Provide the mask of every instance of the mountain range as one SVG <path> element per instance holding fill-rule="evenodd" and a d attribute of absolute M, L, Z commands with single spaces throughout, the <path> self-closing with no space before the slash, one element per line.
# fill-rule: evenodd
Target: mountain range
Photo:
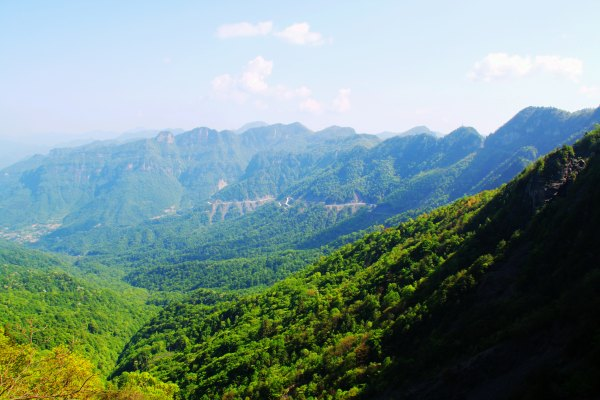
<path fill-rule="evenodd" d="M 58 228 L 55 237 L 63 236 L 61 232 L 81 232 L 104 226 L 131 226 L 151 219 L 201 210 L 223 219 L 230 210 L 233 216 L 270 201 L 322 203 L 336 209 L 345 206 L 369 210 L 366 226 L 405 211 L 440 205 L 464 195 L 495 187 L 507 181 L 538 156 L 563 143 L 571 143 L 600 120 L 600 110 L 584 110 L 574 113 L 545 108 L 528 108 L 521 112 L 490 136 L 484 138 L 471 128 L 460 128 L 441 138 L 425 133 L 392 138 L 382 142 L 375 136 L 358 134 L 351 128 L 332 127 L 319 132 L 312 132 L 300 124 L 259 126 L 237 134 L 230 131 L 218 132 L 204 127 L 176 135 L 163 131 L 153 138 L 124 143 L 100 142 L 74 148 L 54 149 L 46 156 L 36 156 L 0 171 L 0 205 L 4 211 L 0 217 L 0 225 L 6 230 L 31 232 L 31 224 L 39 228 L 33 239 Z M 215 206 L 216 202 L 233 203 L 233 207 Z M 24 240 L 33 238 L 24 234 Z"/>
<path fill-rule="evenodd" d="M 600 108 L 570 113 L 555 108 L 525 108 L 495 132 L 484 138 L 474 128 L 462 127 L 440 138 L 427 133 L 396 137 L 383 141 L 372 135 L 357 134 L 352 128 L 332 127 L 315 133 L 300 124 L 257 126 L 238 133 L 201 128 L 175 135 L 164 131 L 152 138 L 120 144 L 100 142 L 80 147 L 54 150 L 47 156 L 38 156 L 0 171 L 0 194 L 2 234 L 5 238 L 36 242 L 36 247 L 78 255 L 89 255 L 104 263 L 127 266 L 129 282 L 149 288 L 246 287 L 271 284 L 333 249 L 380 224 L 389 226 L 465 196 L 502 185 L 539 156 L 562 144 L 573 142 L 600 121 Z M 239 279 L 229 280 L 233 270 Z"/>
<path fill-rule="evenodd" d="M 0 394 L 21 398 L 66 397 L 93 399 L 327 398 L 346 399 L 433 399 L 594 398 L 599 391 L 598 261 L 597 234 L 600 194 L 600 108 L 567 113 L 555 108 L 526 108 L 486 138 L 470 127 L 461 127 L 442 137 L 423 131 L 384 139 L 336 126 L 315 133 L 298 123 L 288 125 L 255 123 L 237 132 L 200 128 L 177 134 L 162 131 L 153 137 L 125 142 L 97 142 L 73 148 L 54 149 L 46 156 L 36 156 L 0 170 L 0 234 L 18 244 L 0 240 Z"/>
<path fill-rule="evenodd" d="M 171 304 L 135 335 L 121 356 L 115 375 L 138 368 L 180 386 L 184 398 L 340 398 L 421 399 L 588 398 L 598 391 L 598 343 L 594 339 L 600 331 L 596 312 L 599 298 L 596 291 L 599 281 L 597 235 L 600 168 L 600 131 L 596 130 L 573 147 L 565 146 L 532 165 L 504 187 L 465 198 L 400 225 L 369 234 L 259 294 L 236 297 L 203 290 L 194 292 L 184 301 Z"/>
<path fill-rule="evenodd" d="M 431 130 L 425 126 L 417 126 L 407 130 L 399 133 L 388 131 L 381 132 L 376 135 L 383 140 L 388 139 L 392 137 L 396 137 L 411 136 L 421 134 L 427 134 L 439 137 L 443 136 L 443 134 Z"/>

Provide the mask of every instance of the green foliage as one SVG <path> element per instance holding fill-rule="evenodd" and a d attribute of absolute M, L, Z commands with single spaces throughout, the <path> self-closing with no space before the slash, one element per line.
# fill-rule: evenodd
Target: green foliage
<path fill-rule="evenodd" d="M 118 389 L 116 395 L 111 395 L 110 398 L 123 399 L 133 399 L 138 398 L 146 400 L 166 400 L 173 399 L 180 389 L 175 384 L 162 382 L 146 372 L 124 372 L 116 381 Z"/>
<path fill-rule="evenodd" d="M 43 237 L 37 246 L 79 256 L 92 256 L 95 261 L 115 267 L 133 284 L 158 290 L 188 290 L 201 287 L 239 289 L 269 285 L 301 268 L 321 255 L 380 224 L 394 225 L 469 194 L 495 187 L 509 180 L 550 146 L 570 142 L 600 117 L 594 110 L 570 114 L 551 109 L 526 109 L 485 140 L 472 128 L 462 127 L 442 138 L 424 135 L 391 138 L 381 143 L 369 135 L 357 135 L 352 129 L 335 127 L 313 134 L 299 124 L 281 125 L 251 129 L 242 135 L 198 129 L 173 137 L 163 133 L 154 139 L 119 145 L 101 144 L 81 149 L 62 150 L 43 160 L 35 160 L 11 169 L 6 177 L 8 189 L 20 173 L 23 178 L 10 197 L 28 190 L 41 194 L 38 200 L 54 198 L 45 191 L 58 186 L 45 184 L 46 179 L 56 179 L 57 174 L 64 177 L 63 186 L 74 176 L 99 171 L 100 176 L 78 184 L 90 190 L 71 210 L 56 217 L 65 224 L 56 231 Z M 275 200 L 250 213 L 257 206 L 242 202 L 272 195 Z M 76 160 L 77 168 L 68 163 Z"/>
<path fill-rule="evenodd" d="M 439 397 L 450 392 L 462 397 L 491 390 L 486 379 L 469 379 L 485 365 L 490 377 L 501 379 L 511 372 L 513 378 L 505 388 L 508 395 L 535 397 L 550 390 L 568 397 L 587 397 L 597 392 L 598 344 L 594 339 L 600 331 L 596 316 L 599 253 L 594 243 L 600 214 L 595 206 L 600 200 L 599 130 L 572 148 L 564 147 L 528 169 L 502 189 L 465 198 L 392 228 L 378 230 L 318 261 L 314 265 L 258 294 L 235 297 L 208 291 L 195 292 L 187 301 L 173 302 L 136 334 L 120 359 L 115 375 L 132 370 L 147 371 L 164 380 L 179 383 L 183 398 L 369 398 L 377 396 L 396 398 L 412 391 L 414 397 Z M 557 363 L 566 363 L 569 367 L 548 372 Z"/>
<path fill-rule="evenodd" d="M 0 322 L 5 328 L 5 333 L 20 343 L 28 343 L 43 349 L 50 349 L 60 345 L 68 345 L 93 361 L 96 367 L 104 373 L 112 368 L 119 352 L 131 336 L 147 318 L 153 307 L 145 305 L 147 295 L 144 290 L 133 288 L 124 284 L 113 284 L 100 276 L 86 276 L 79 273 L 79 277 L 65 271 L 78 272 L 67 260 L 7 243 L 0 243 Z"/>
<path fill-rule="evenodd" d="M 30 344 L 18 344 L 14 342 L 0 329 L 0 399 L 40 399 L 45 398 L 105 400 L 111 399 L 134 400 L 132 399 L 165 400 L 173 399 L 179 388 L 173 383 L 164 383 L 147 373 L 125 373 L 118 379 L 118 388 L 113 388 L 111 384 L 107 385 L 101 380 L 89 361 L 63 346 L 59 346 L 49 350 L 39 351 Z"/>
<path fill-rule="evenodd" d="M 40 352 L 28 344 L 23 345 L 13 344 L 0 328 L 0 399 L 66 398 L 77 399 L 93 399 L 102 388 L 101 381 L 95 373 L 89 361 L 71 352 L 62 345 L 51 350 Z"/>
<path fill-rule="evenodd" d="M 145 288 L 163 290 L 189 290 L 197 287 L 238 289 L 272 284 L 305 266 L 328 250 L 318 243 L 305 247 L 306 241 L 350 214 L 351 210 L 333 212 L 320 204 L 314 205 L 299 204 L 290 208 L 269 204 L 244 217 L 240 217 L 209 225 L 198 225 L 191 219 L 184 225 L 175 218 L 171 223 L 151 224 L 136 228 L 127 229 L 127 233 L 118 235 L 121 240 L 115 245 L 111 245 L 110 240 L 114 240 L 114 229 L 97 230 L 93 232 L 106 234 L 106 239 L 94 235 L 80 236 L 81 250 L 94 248 L 85 259 L 117 267 L 126 273 L 126 281 Z M 148 236 L 152 237 L 151 242 L 145 241 Z M 184 237 L 181 232 L 188 232 Z"/>
<path fill-rule="evenodd" d="M 384 202 L 390 194 L 406 181 L 414 178 L 425 172 L 448 168 L 467 157 L 481 148 L 482 138 L 475 130 L 466 128 L 452 133 L 440 139 L 425 134 L 413 136 L 392 138 L 371 149 L 358 148 L 337 158 L 333 164 L 305 179 L 290 189 L 291 196 L 333 203 L 347 203 L 359 200 L 374 204 Z"/>
<path fill-rule="evenodd" d="M 381 339 L 391 328 L 390 315 L 398 311 L 421 283 L 448 254 L 455 252 L 460 244 L 450 233 L 464 224 L 491 197 L 487 195 L 476 199 L 469 199 L 403 225 L 398 229 L 376 232 L 320 261 L 307 271 L 277 284 L 264 294 L 245 297 L 235 300 L 224 299 L 213 304 L 205 301 L 178 303 L 169 306 L 148 326 L 139 332 L 121 360 L 119 371 L 138 368 L 149 371 L 164 379 L 181 383 L 184 395 L 192 397 L 203 395 L 213 398 L 229 392 L 241 397 L 262 398 L 278 398 L 286 392 L 294 397 L 323 396 L 332 388 L 339 388 L 344 395 L 361 393 L 368 380 L 380 373 L 382 366 Z M 404 263 L 402 255 L 421 260 L 413 265 Z M 390 277 L 390 264 L 403 273 Z M 443 241 L 435 243 L 432 232 L 436 229 Z M 418 240 L 431 237 L 426 247 Z M 178 345 L 182 340 L 193 345 Z M 448 283 L 449 288 L 459 283 Z"/>
<path fill-rule="evenodd" d="M 515 397 L 546 395 L 549 387 L 567 397 L 588 397 L 597 388 L 598 326 L 596 318 L 598 277 L 595 227 L 599 224 L 599 132 L 591 133 L 573 147 L 566 146 L 537 162 L 499 190 L 461 198 L 464 194 L 507 181 L 551 144 L 570 141 L 598 115 L 591 112 L 569 115 L 550 110 L 526 110 L 484 142 L 474 130 L 464 127 L 441 139 L 425 136 L 395 138 L 373 147 L 373 140 L 335 129 L 317 138 L 298 124 L 254 130 L 240 136 L 200 129 L 173 138 L 165 133 L 154 139 L 120 146 L 95 145 L 78 151 L 57 150 L 47 159 L 36 158 L 5 171 L 0 201 L 9 221 L 26 220 L 27 207 L 15 207 L 33 201 L 37 211 L 31 218 L 59 219 L 66 224 L 40 244 L 78 255 L 77 260 L 51 256 L 2 243 L 0 249 L 0 319 L 13 346 L 34 361 L 38 354 L 84 354 L 102 374 L 112 368 L 119 350 L 125 346 L 113 374 L 115 387 L 102 395 L 115 398 L 367 398 L 384 393 L 392 397 L 408 389 L 427 397 L 447 391 L 467 398 L 474 383 L 460 383 L 483 364 L 492 366 L 492 376 L 504 376 L 511 367 L 526 366 L 510 389 Z M 220 179 L 233 182 L 219 194 L 228 200 L 274 193 L 282 197 L 252 213 L 210 214 L 205 201 L 217 192 Z M 145 220 L 173 204 L 180 207 L 202 204 L 189 213 L 151 220 L 134 226 L 114 226 Z M 546 117 L 554 137 L 521 134 Z M 362 201 L 378 203 L 357 211 L 331 203 Z M 115 281 L 122 278 L 138 286 L 164 291 L 192 291 L 154 294 Z M 356 237 L 358 229 L 370 229 L 370 233 L 330 254 L 332 248 Z M 395 228 L 373 228 L 373 224 L 394 221 Z M 165 308 L 139 330 L 157 306 Z M 539 360 L 539 339 L 548 359 Z M 457 198 L 461 199 L 443 208 L 434 208 Z M 220 291 L 250 289 L 246 294 Z M 563 360 L 568 365 L 562 369 L 553 368 Z M 263 291 L 256 290 L 288 277 Z M 77 159 L 77 168 L 65 161 Z"/>
<path fill-rule="evenodd" d="M 322 253 L 318 251 L 299 251 L 288 250 L 279 252 L 275 251 L 262 255 L 245 258 L 235 258 L 213 261 L 187 261 L 179 263 L 165 263 L 158 266 L 147 266 L 137 269 L 126 276 L 127 281 L 134 286 L 163 291 L 182 290 L 193 290 L 199 288 L 215 288 L 235 290 L 252 288 L 270 285 L 301 269 L 317 258 Z"/>
<path fill-rule="evenodd" d="M 79 147 L 52 150 L 48 156 L 39 156 L 6 168 L 0 176 L 0 226 L 23 229 L 38 224 L 62 224 L 58 233 L 62 236 L 89 231 L 102 226 L 131 226 L 146 220 L 171 214 L 176 209 L 186 210 L 203 205 L 225 185 L 240 182 L 237 189 L 226 189 L 224 196 L 235 195 L 238 201 L 254 195 L 278 195 L 288 182 L 299 178 L 304 172 L 305 166 L 323 157 L 314 155 L 335 151 L 344 151 L 355 146 L 373 146 L 379 139 L 354 134 L 336 136 L 315 134 L 298 123 L 287 125 L 279 124 L 251 129 L 239 135 L 229 131 L 218 132 L 207 128 L 197 128 L 177 136 L 164 132 L 154 138 L 125 143 L 99 142 Z M 264 152 L 270 153 L 277 160 L 279 154 L 283 157 L 283 167 L 264 177 L 253 172 L 261 167 Z"/>

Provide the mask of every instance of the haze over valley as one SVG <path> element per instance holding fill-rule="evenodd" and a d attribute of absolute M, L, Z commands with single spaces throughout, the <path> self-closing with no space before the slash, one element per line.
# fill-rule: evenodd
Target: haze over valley
<path fill-rule="evenodd" d="M 509 1 L 496 4 L 432 1 L 414 5 L 384 0 L 373 5 L 269 2 L 200 4 L 190 2 L 152 3 L 52 4 L 4 3 L 0 5 L 0 324 L 0 399 L 449 399 L 592 399 L 600 393 L 599 300 L 600 152 L 600 64 L 595 16 L 600 12 L 597 2 L 578 0 L 574 3 Z"/>

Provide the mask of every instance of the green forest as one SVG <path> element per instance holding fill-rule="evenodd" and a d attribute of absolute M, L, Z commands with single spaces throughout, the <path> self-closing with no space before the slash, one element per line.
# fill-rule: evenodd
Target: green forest
<path fill-rule="evenodd" d="M 544 1 L 273 1 L 0 1 L 0 400 L 600 400 L 600 28 L 600 0 Z"/>
<path fill-rule="evenodd" d="M 177 382 L 186 398 L 352 398 L 395 397 L 405 388 L 420 394 L 437 393 L 456 384 L 450 379 L 433 388 L 418 387 L 439 374 L 465 375 L 460 363 L 495 361 L 497 348 L 523 348 L 548 331 L 559 343 L 542 343 L 552 355 L 542 360 L 525 349 L 499 367 L 498 374 L 508 374 L 512 366 L 528 360 L 533 365 L 522 372 L 521 381 L 508 388 L 516 398 L 539 398 L 555 392 L 567 397 L 585 397 L 597 393 L 599 347 L 593 343 L 600 330 L 595 312 L 599 300 L 593 294 L 599 283 L 598 256 L 593 249 L 600 214 L 595 206 L 600 199 L 600 192 L 595 184 L 600 177 L 600 130 L 572 147 L 566 146 L 537 162 L 501 189 L 468 197 L 392 228 L 383 228 L 323 258 L 305 270 L 277 284 L 263 293 L 233 298 L 215 292 L 197 291 L 187 301 L 170 304 L 135 336 L 120 359 L 115 375 L 128 370 L 146 370 L 165 380 Z M 560 359 L 571 367 L 557 370 L 551 367 Z M 577 237 L 563 236 L 577 227 Z M 552 325 L 563 326 L 562 332 L 552 332 Z M 473 390 L 467 384 L 457 390 Z"/>
<path fill-rule="evenodd" d="M 571 114 L 554 109 L 527 108 L 488 138 L 465 126 L 440 139 L 427 134 L 381 140 L 338 127 L 315 133 L 299 124 L 262 127 L 238 135 L 203 129 L 120 145 L 98 144 L 66 149 L 7 168 L 0 194 L 1 207 L 23 207 L 3 217 L 16 222 L 28 207 L 43 206 L 36 217 L 45 223 L 63 215 L 61 227 L 28 242 L 20 226 L 0 238 L 0 399 L 382 399 L 465 398 L 502 391 L 498 398 L 593 398 L 600 390 L 600 326 L 597 315 L 600 280 L 597 227 L 600 223 L 600 126 L 584 134 L 600 117 L 598 109 Z M 69 182 L 73 167 L 97 169 L 96 181 Z M 245 208 L 241 203 L 264 195 L 274 195 L 267 203 Z M 146 191 L 163 193 L 148 207 Z M 225 175 L 232 183 L 219 189 L 214 185 Z M 134 156 L 132 169 L 121 161 Z M 192 178 L 206 170 L 202 183 Z"/>

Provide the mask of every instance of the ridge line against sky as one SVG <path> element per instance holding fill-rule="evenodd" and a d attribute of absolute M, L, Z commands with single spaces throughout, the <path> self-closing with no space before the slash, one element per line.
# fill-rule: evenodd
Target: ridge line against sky
<path fill-rule="evenodd" d="M 313 0 L 299 4 L 264 1 L 203 4 L 196 2 L 105 2 L 101 4 L 58 1 L 51 4 L 32 1 L 0 3 L 0 121 L 0 138 L 32 138 L 47 132 L 61 132 L 62 140 L 77 139 L 77 133 L 93 131 L 123 132 L 137 126 L 152 128 L 174 126 L 188 129 L 202 125 L 217 129 L 234 129 L 252 120 L 287 123 L 298 121 L 315 131 L 331 125 L 351 126 L 360 132 L 403 131 L 421 124 L 446 133 L 462 125 L 472 126 L 488 135 L 525 106 L 551 106 L 573 111 L 600 105 L 600 36 L 593 20 L 600 14 L 600 2 L 591 0 L 559 1 L 527 1 L 479 2 L 473 1 L 426 1 L 415 4 L 393 1 L 320 3 Z"/>

